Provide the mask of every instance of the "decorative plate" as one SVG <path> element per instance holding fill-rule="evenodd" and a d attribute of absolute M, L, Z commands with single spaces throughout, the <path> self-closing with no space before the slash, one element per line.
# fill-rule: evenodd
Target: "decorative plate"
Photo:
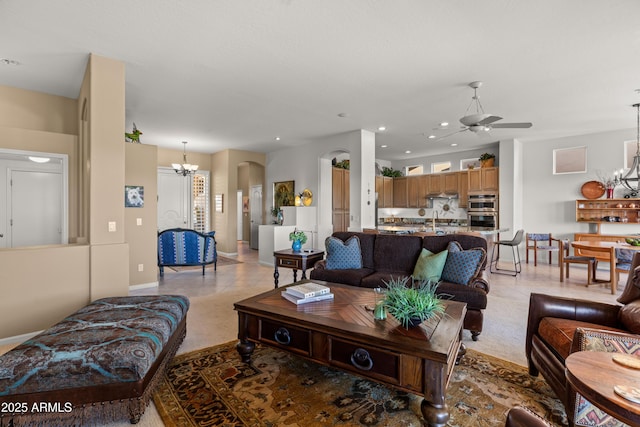
<path fill-rule="evenodd" d="M 424 216 L 426 212 L 425 213 L 425 209 L 422 208 L 418 210 L 419 217 L 420 216 Z"/>
<path fill-rule="evenodd" d="M 640 389 L 633 387 L 620 385 L 616 385 L 614 388 L 614 392 L 622 397 L 635 403 L 640 403 Z"/>
<path fill-rule="evenodd" d="M 601 182 L 597 181 L 588 181 L 582 185 L 581 190 L 582 195 L 587 199 L 595 199 L 599 198 L 603 196 L 605 192 L 605 187 Z"/>
<path fill-rule="evenodd" d="M 310 206 L 312 203 L 312 198 L 313 196 L 311 190 L 310 191 L 307 187 L 302 193 L 302 201 L 305 207 L 306 206 Z"/>
<path fill-rule="evenodd" d="M 640 357 L 628 354 L 617 353 L 612 356 L 612 360 L 623 366 L 635 369 L 640 369 Z"/>

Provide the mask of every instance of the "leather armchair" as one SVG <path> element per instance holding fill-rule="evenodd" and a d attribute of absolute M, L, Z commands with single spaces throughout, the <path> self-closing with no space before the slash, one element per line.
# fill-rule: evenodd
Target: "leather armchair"
<path fill-rule="evenodd" d="M 507 418 L 505 423 L 505 427 L 550 427 L 550 425 L 539 416 L 522 407 L 517 406 L 510 409 L 507 415 Z"/>
<path fill-rule="evenodd" d="M 568 355 L 576 351 L 590 350 L 595 351 L 627 351 L 624 349 L 639 349 L 640 335 L 629 330 L 629 320 L 640 311 L 640 269 L 636 269 L 640 264 L 640 252 L 634 258 L 625 290 L 617 300 L 625 305 L 617 305 L 531 293 L 530 300 L 526 340 L 526 354 L 530 375 L 537 376 L 540 372 L 565 407 L 570 425 L 572 425 L 576 414 L 576 399 L 590 406 L 582 397 L 572 392 L 566 381 L 564 361 Z"/>

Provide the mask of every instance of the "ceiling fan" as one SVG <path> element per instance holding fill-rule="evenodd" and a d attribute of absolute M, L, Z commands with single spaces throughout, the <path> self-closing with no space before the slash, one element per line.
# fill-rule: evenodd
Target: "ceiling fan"
<path fill-rule="evenodd" d="M 502 119 L 502 117 L 485 113 L 477 93 L 477 89 L 481 87 L 483 82 L 479 81 L 469 82 L 469 87 L 473 88 L 474 92 L 472 100 L 467 109 L 464 116 L 459 120 L 464 126 L 458 131 L 437 138 L 434 140 L 440 140 L 461 132 L 470 131 L 479 134 L 484 132 L 488 132 L 492 129 L 497 128 L 530 128 L 533 124 L 528 122 L 516 123 L 494 123 Z M 475 106 L 475 113 L 468 114 L 470 109 Z"/>

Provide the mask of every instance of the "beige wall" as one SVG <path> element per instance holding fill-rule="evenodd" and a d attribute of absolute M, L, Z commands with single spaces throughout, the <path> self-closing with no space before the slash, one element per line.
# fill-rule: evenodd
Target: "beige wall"
<path fill-rule="evenodd" d="M 157 150 L 156 146 L 130 143 L 125 145 L 126 164 L 125 185 L 144 186 L 144 206 L 140 208 L 125 208 L 125 238 L 129 246 L 129 285 L 136 285 L 153 283 L 157 282 Z M 138 271 L 138 264 L 143 264 L 143 272 Z M 136 224 L 139 218 L 142 225 Z"/>

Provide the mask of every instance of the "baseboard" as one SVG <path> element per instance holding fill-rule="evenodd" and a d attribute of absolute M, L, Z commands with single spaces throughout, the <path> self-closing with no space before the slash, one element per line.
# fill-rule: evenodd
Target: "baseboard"
<path fill-rule="evenodd" d="M 156 282 L 152 282 L 134 285 L 129 285 L 129 290 L 132 291 L 144 289 L 157 287 L 159 286 L 159 282 L 157 280 Z"/>
<path fill-rule="evenodd" d="M 9 345 L 17 343 L 21 343 L 33 337 L 42 332 L 44 331 L 43 330 L 20 335 L 4 338 L 0 339 L 0 346 L 7 345 Z"/>
<path fill-rule="evenodd" d="M 217 251 L 219 255 L 227 257 L 236 257 L 238 256 L 238 252 L 223 252 L 219 250 Z"/>

